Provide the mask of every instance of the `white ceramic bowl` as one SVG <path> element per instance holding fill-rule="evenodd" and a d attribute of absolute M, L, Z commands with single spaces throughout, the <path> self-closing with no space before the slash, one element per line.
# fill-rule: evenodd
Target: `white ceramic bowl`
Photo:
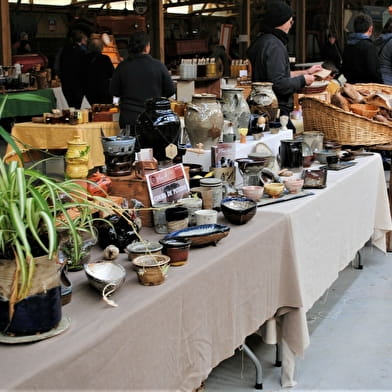
<path fill-rule="evenodd" d="M 245 197 L 249 198 L 255 201 L 259 201 L 263 195 L 264 191 L 264 186 L 250 185 L 248 186 L 244 186 L 242 187 L 242 191 Z"/>
<path fill-rule="evenodd" d="M 294 194 L 300 192 L 302 189 L 304 181 L 302 178 L 292 178 L 284 181 L 284 184 L 286 188 L 290 193 Z"/>

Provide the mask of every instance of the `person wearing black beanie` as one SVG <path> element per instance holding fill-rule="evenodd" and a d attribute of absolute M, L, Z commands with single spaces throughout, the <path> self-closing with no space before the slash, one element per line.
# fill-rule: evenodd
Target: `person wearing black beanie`
<path fill-rule="evenodd" d="M 309 85 L 315 81 L 315 77 L 313 74 L 317 72 L 321 69 L 321 65 L 315 65 L 306 70 L 294 71 L 290 70 L 289 56 L 287 48 L 288 38 L 288 33 L 294 22 L 292 9 L 286 2 L 279 0 L 274 0 L 267 3 L 263 18 L 262 29 L 250 46 L 247 51 L 247 56 L 251 62 L 252 70 L 252 82 L 269 82 L 273 83 L 273 90 L 277 97 L 279 103 L 280 115 L 285 115 L 289 116 L 293 108 L 294 94 L 300 92 L 305 85 Z M 290 120 L 289 128 L 295 129 Z"/>

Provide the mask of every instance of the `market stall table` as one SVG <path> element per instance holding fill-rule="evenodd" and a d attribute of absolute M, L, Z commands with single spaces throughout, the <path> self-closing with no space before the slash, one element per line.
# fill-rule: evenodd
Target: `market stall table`
<path fill-rule="evenodd" d="M 86 141 L 90 148 L 89 169 L 106 164 L 101 139 L 102 134 L 106 136 L 113 136 L 118 135 L 120 131 L 118 122 L 93 122 L 82 124 L 73 125 L 65 124 L 47 124 L 27 122 L 25 123 L 17 123 L 12 127 L 11 136 L 15 138 L 21 150 L 26 151 L 33 149 L 52 150 L 63 149 L 67 149 L 67 142 L 73 139 L 76 132 L 80 133 L 81 140 Z M 6 156 L 12 155 L 12 148 L 8 144 L 6 152 Z"/>
<path fill-rule="evenodd" d="M 385 249 L 385 232 L 392 228 L 381 160 L 378 154 L 358 160 L 357 165 L 341 172 L 329 173 L 328 188 L 314 191 L 312 196 L 259 208 L 255 217 L 244 226 L 231 226 L 230 234 L 215 246 L 191 249 L 188 263 L 180 267 L 171 267 L 166 282 L 159 286 L 149 287 L 140 285 L 126 255 L 122 254 L 119 260 L 127 269 L 127 278 L 124 284 L 112 298 L 119 306 L 115 308 L 109 307 L 89 285 L 82 270 L 68 275 L 73 283 L 72 302 L 64 307 L 64 314 L 72 319 L 70 328 L 59 336 L 30 345 L 0 345 L 0 357 L 7 359 L 1 362 L 2 389 L 90 389 L 177 390 L 190 391 L 198 386 L 218 363 L 232 355 L 245 339 L 267 320 L 277 315 L 282 334 L 283 357 L 282 381 L 287 387 L 293 378 L 294 355 L 303 355 L 309 341 L 305 312 L 336 278 L 339 271 L 347 264 L 370 237 L 380 249 Z M 154 241 L 162 237 L 149 228 L 142 228 L 143 239 Z M 94 259 L 102 258 L 102 254 L 97 252 Z M 225 223 L 221 215 L 218 222 Z"/>
<path fill-rule="evenodd" d="M 0 94 L 0 107 L 4 102 L 4 107 L 0 117 L 1 118 L 24 116 L 42 115 L 43 113 L 50 112 L 56 107 L 56 100 L 52 89 L 41 89 L 37 90 L 34 90 L 19 92 Z"/>

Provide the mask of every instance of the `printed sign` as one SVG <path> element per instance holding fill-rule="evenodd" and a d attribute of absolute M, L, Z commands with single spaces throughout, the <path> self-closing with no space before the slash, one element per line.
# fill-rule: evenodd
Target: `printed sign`
<path fill-rule="evenodd" d="M 172 202 L 180 199 L 186 197 L 190 191 L 184 168 L 182 164 L 178 164 L 171 167 L 160 170 L 146 175 L 146 179 L 152 206 L 154 204 Z"/>

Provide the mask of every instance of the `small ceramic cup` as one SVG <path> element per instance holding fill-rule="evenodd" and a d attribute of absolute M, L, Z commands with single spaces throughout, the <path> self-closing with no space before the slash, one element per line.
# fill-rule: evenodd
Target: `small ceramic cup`
<path fill-rule="evenodd" d="M 217 223 L 217 216 L 218 214 L 216 210 L 208 209 L 203 209 L 195 211 L 196 223 L 196 225 L 215 224 Z"/>
<path fill-rule="evenodd" d="M 248 186 L 244 186 L 242 187 L 242 191 L 245 197 L 249 198 L 255 201 L 259 201 L 263 195 L 264 191 L 264 187 L 262 186 L 254 185 L 250 185 Z"/>

